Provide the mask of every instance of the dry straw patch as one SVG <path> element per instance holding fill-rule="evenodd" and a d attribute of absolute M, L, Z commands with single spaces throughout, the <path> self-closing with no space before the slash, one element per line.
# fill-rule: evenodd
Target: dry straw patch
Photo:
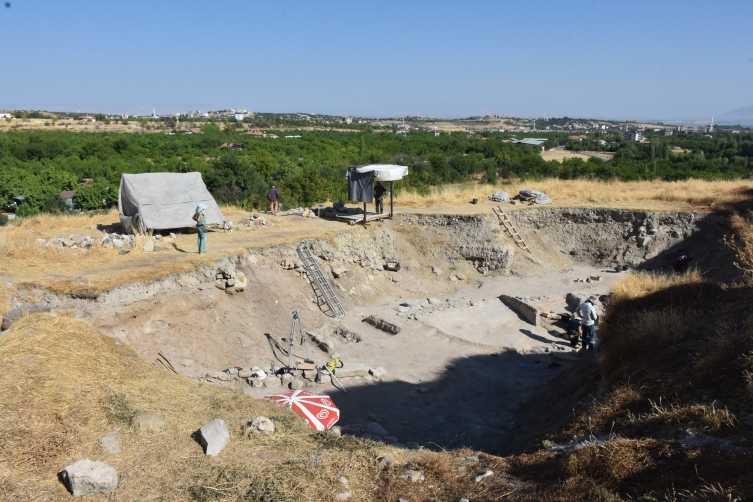
<path fill-rule="evenodd" d="M 375 491 L 376 457 L 389 448 L 351 438 L 338 439 L 328 434 L 314 434 L 297 414 L 271 403 L 250 398 L 236 389 L 225 389 L 191 381 L 146 364 L 127 344 L 101 335 L 85 323 L 68 318 L 32 315 L 20 322 L 0 338 L 0 403 L 0 430 L 0 494 L 6 499 L 36 493 L 43 499 L 67 497 L 56 476 L 63 467 L 83 458 L 103 461 L 119 469 L 120 482 L 116 493 L 118 500 L 162 499 L 167 500 L 331 500 L 339 476 L 349 477 L 351 490 L 365 500 Z M 231 433 L 230 445 L 216 458 L 206 457 L 191 435 L 204 424 L 216 418 L 224 419 Z M 263 437 L 243 438 L 244 424 L 261 414 L 274 419 L 279 433 Z M 156 415 L 167 421 L 164 432 L 142 433 L 132 426 L 133 418 L 142 415 Z M 99 448 L 97 438 L 118 431 L 122 454 L 109 456 Z M 315 455 L 328 454 L 316 468 L 308 463 Z M 404 454 L 398 450 L 391 452 L 398 460 Z"/>
<path fill-rule="evenodd" d="M 749 180 L 722 180 L 718 181 L 690 180 L 673 182 L 653 181 L 636 182 L 573 180 L 564 180 L 548 178 L 538 181 L 516 181 L 510 184 L 493 186 L 483 184 L 443 186 L 431 189 L 428 194 L 405 190 L 396 195 L 396 204 L 407 207 L 424 209 L 440 205 L 467 205 L 470 200 L 477 198 L 482 206 L 492 205 L 487 197 L 497 190 L 507 191 L 512 197 L 523 189 L 539 190 L 547 193 L 558 207 L 602 207 L 641 210 L 684 211 L 695 209 L 707 211 L 713 202 L 715 207 L 737 203 L 750 197 L 748 192 L 753 186 Z M 510 208 L 528 207 L 524 205 Z"/>

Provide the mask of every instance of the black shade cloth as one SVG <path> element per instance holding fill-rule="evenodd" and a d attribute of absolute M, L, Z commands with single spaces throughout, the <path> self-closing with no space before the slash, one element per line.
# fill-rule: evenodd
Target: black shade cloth
<path fill-rule="evenodd" d="M 357 202 L 369 203 L 373 203 L 374 187 L 375 172 L 373 171 L 362 173 L 356 172 L 356 168 L 348 168 L 348 174 L 349 200 Z"/>

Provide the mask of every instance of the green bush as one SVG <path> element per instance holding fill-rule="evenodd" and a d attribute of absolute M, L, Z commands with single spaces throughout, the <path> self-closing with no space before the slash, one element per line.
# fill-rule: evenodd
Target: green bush
<path fill-rule="evenodd" d="M 75 198 L 76 205 L 82 209 L 87 210 L 91 210 L 107 208 L 111 207 L 117 199 L 117 191 L 112 188 L 106 181 L 100 179 L 86 185 L 77 190 Z"/>

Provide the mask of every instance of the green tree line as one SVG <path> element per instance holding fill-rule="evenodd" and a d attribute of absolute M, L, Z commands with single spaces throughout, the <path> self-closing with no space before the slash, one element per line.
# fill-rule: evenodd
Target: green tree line
<path fill-rule="evenodd" d="M 95 209 L 116 204 L 121 174 L 153 172 L 200 172 L 208 188 L 220 203 L 235 204 L 248 209 L 266 207 L 265 195 L 271 183 L 277 184 L 285 207 L 308 206 L 327 200 L 347 199 L 346 166 L 370 163 L 391 163 L 409 166 L 410 176 L 395 185 L 397 190 L 410 189 L 427 192 L 430 186 L 474 180 L 495 183 L 501 179 L 555 177 L 570 179 L 584 177 L 625 180 L 748 177 L 753 167 L 753 144 L 750 134 L 715 133 L 713 137 L 654 137 L 649 144 L 617 143 L 603 147 L 614 152 L 614 159 L 607 162 L 595 157 L 588 160 L 570 159 L 563 163 L 543 160 L 540 147 L 509 143 L 509 133 L 485 133 L 483 138 L 462 133 L 444 134 L 435 138 L 434 132 L 412 131 L 406 135 L 370 130 L 347 132 L 325 131 L 277 131 L 279 139 L 244 136 L 230 124 L 205 123 L 202 127 L 204 134 L 144 134 L 55 131 L 15 131 L 0 133 L 0 204 L 20 195 L 28 196 L 25 213 L 60 209 L 59 193 L 77 188 L 77 203 L 81 209 Z M 565 133 L 537 133 L 536 137 L 547 138 L 546 149 L 569 142 Z M 688 153 L 672 152 L 669 143 L 688 149 Z M 228 142 L 242 144 L 242 150 L 221 147 Z M 587 141 L 598 141 L 592 134 Z M 301 138 L 284 138 L 298 134 Z"/>

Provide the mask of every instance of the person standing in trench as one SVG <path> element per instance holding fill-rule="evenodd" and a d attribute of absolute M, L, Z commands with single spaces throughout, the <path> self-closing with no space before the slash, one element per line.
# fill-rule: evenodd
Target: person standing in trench
<path fill-rule="evenodd" d="M 207 231 L 206 224 L 206 220 L 203 211 L 209 207 L 204 204 L 199 204 L 196 209 L 193 218 L 197 223 L 198 251 L 199 254 L 206 253 L 206 235 Z"/>

